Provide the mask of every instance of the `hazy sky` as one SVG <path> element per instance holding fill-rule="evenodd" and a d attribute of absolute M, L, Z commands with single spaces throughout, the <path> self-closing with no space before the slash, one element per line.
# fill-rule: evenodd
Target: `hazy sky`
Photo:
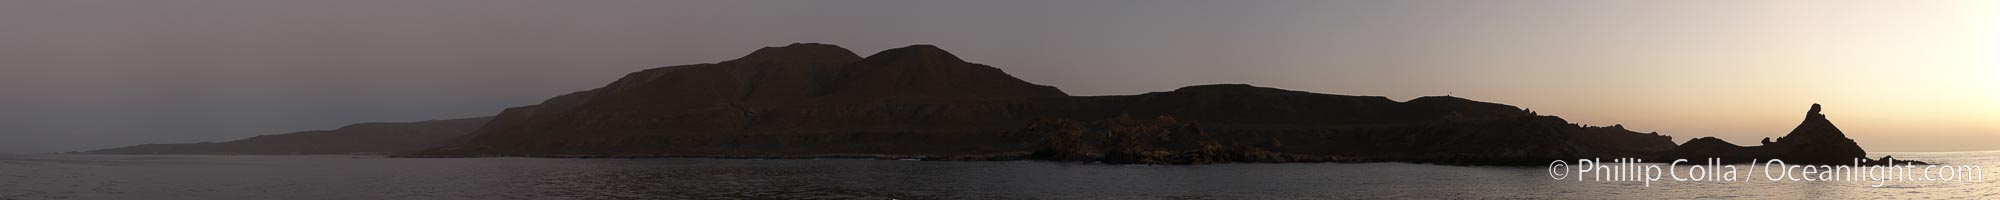
<path fill-rule="evenodd" d="M 94 149 L 146 143 L 225 141 L 256 135 L 334 128 L 350 123 L 475 117 L 496 114 L 501 108 L 532 104 L 550 96 L 601 86 L 628 72 L 653 67 L 723 61 L 762 47 L 809 41 L 842 45 L 864 55 L 909 44 L 935 44 L 971 61 L 996 66 L 1020 78 L 1078 95 L 1134 94 L 1199 84 L 1240 83 L 1324 93 L 1387 96 L 1398 100 L 1446 94 L 1525 107 L 1585 124 L 1623 124 L 1638 131 L 1658 131 L 1681 140 L 1715 135 L 1741 145 L 1784 134 L 1798 123 L 1811 103 L 1824 103 L 1830 119 L 1870 151 L 2000 150 L 2000 43 L 2000 5 L 1990 1 L 1467 1 L 1001 1 L 967 2 L 911 1 L 557 1 L 521 0 L 412 1 L 10 1 L 0 2 L 0 152 L 30 153 Z"/>

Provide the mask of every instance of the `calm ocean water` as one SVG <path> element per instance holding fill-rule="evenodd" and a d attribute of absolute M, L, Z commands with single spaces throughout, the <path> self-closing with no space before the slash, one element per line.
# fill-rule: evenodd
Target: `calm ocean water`
<path fill-rule="evenodd" d="M 583 159 L 505 158 L 420 159 L 337 156 L 133 156 L 111 155 L 0 155 L 0 199 L 624 199 L 747 198 L 814 199 L 1129 199 L 1466 198 L 1910 198 L 2000 199 L 2000 176 L 1976 182 L 1891 182 L 1883 187 L 1868 187 L 1874 182 L 1655 182 L 1648 188 L 1641 182 L 1584 182 L 1551 179 L 1545 167 L 1470 167 L 1391 163 L 1345 164 L 1232 164 L 1189 166 L 1142 166 L 1039 162 L 949 162 L 843 159 L 774 160 L 736 159 Z M 1893 153 L 1898 157 L 1961 165 L 2000 166 L 2000 151 L 1939 153 Z"/>

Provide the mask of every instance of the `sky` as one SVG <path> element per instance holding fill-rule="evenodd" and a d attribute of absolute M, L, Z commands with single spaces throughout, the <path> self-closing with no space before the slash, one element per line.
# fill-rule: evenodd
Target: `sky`
<path fill-rule="evenodd" d="M 226 141 L 261 135 L 336 128 L 350 123 L 411 121 L 489 116 L 504 108 L 533 104 L 552 96 L 601 86 L 628 72 L 655 67 L 727 61 L 761 47 L 810 42 L 842 45 L 862 55 L 913 44 L 935 44 L 971 62 L 992 65 L 1029 82 L 1056 86 L 1073 95 L 1119 95 L 1168 90 L 1198 84 L 1239 83 L 1321 93 L 1381 96 L 1402 100 L 1423 96 L 1449 95 L 1513 105 L 1589 125 L 1624 124 L 1628 129 L 1672 135 L 1677 142 L 1710 135 L 1743 145 L 1784 134 L 1799 123 L 1812 103 L 1822 103 L 1829 118 L 1867 150 L 1881 152 L 2000 150 L 2000 66 L 2000 3 L 1989 1 L 959 1 L 701 1 L 380 0 L 326 1 L 204 0 L 116 1 L 0 1 L 0 153 L 37 153 L 84 150 L 140 144 Z"/>

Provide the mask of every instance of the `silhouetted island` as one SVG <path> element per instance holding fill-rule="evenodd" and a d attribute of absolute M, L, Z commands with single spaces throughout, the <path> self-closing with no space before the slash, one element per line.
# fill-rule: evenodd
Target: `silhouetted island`
<path fill-rule="evenodd" d="M 741 58 L 715 63 L 662 67 L 631 73 L 603 87 L 557 96 L 535 105 L 505 109 L 478 128 L 458 136 L 425 140 L 439 145 L 400 157 L 473 157 L 496 156 L 563 157 L 888 158 L 942 160 L 1010 160 L 1029 159 L 1144 164 L 1194 164 L 1244 162 L 1402 162 L 1470 165 L 1543 165 L 1558 159 L 1633 157 L 1654 159 L 1699 156 L 1777 158 L 1815 163 L 1861 157 L 1866 153 L 1814 111 L 1799 129 L 1765 147 L 1741 147 L 1713 138 L 1701 138 L 1676 146 L 1668 135 L 1630 131 L 1619 125 L 1600 127 L 1580 125 L 1512 106 L 1447 96 L 1428 96 L 1400 102 L 1384 97 L 1323 94 L 1237 84 L 1197 85 L 1169 91 L 1117 96 L 1071 96 L 1056 88 L 1023 81 L 993 67 L 971 63 L 930 44 L 889 49 L 864 58 L 835 45 L 800 43 L 779 47 L 765 47 Z M 131 153 L 159 147 L 138 146 L 91 153 Z"/>
<path fill-rule="evenodd" d="M 409 153 L 438 145 L 464 135 L 484 125 L 491 117 L 392 123 L 364 123 L 348 125 L 334 130 L 318 130 L 284 134 L 264 135 L 234 141 L 215 143 L 208 142 L 184 144 L 148 144 L 117 148 L 86 151 L 77 153 L 100 154 L 235 154 L 270 155 L 315 154 L 379 154 L 383 155 Z"/>
<path fill-rule="evenodd" d="M 1762 146 L 1743 147 L 1712 137 L 1697 138 L 1681 145 L 1675 149 L 1660 156 L 1657 160 L 1687 159 L 1696 161 L 1708 158 L 1718 158 L 1727 163 L 1741 163 L 1750 162 L 1754 159 L 1779 159 L 1789 164 L 1838 165 L 1856 163 L 1856 158 L 1861 158 L 1861 164 L 1885 164 L 1890 159 L 1886 156 L 1882 159 L 1866 159 L 1867 153 L 1854 141 L 1848 138 L 1820 112 L 1822 108 L 1819 104 L 1813 104 L 1807 113 L 1803 122 L 1785 136 L 1776 139 L 1766 138 L 1760 142 Z M 1899 160 L 1913 163 L 1926 164 L 1920 161 L 1908 160 Z"/>

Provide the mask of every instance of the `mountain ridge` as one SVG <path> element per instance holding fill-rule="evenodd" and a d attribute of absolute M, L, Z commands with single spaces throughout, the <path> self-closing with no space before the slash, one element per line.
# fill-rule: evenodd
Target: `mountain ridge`
<path fill-rule="evenodd" d="M 409 155 L 415 157 L 503 156 L 586 157 L 608 156 L 805 157 L 836 155 L 979 159 L 1036 159 L 1037 152 L 1079 151 L 1053 155 L 1096 155 L 1101 160 L 1105 154 L 1165 156 L 1186 149 L 1169 149 L 1065 148 L 1051 149 L 1042 143 L 1052 140 L 1110 142 L 1103 138 L 1059 138 L 1067 133 L 1040 131 L 1034 127 L 1070 126 L 1069 130 L 1090 130 L 1132 133 L 1133 119 L 1174 119 L 1143 123 L 1155 126 L 1186 126 L 1209 135 L 1210 160 L 1189 160 L 1118 158 L 1114 160 L 1196 164 L 1218 162 L 1282 162 L 1294 159 L 1328 161 L 1416 161 L 1465 164 L 1524 163 L 1518 160 L 1597 155 L 1642 155 L 1672 148 L 1671 137 L 1614 129 L 1588 129 L 1552 116 L 1538 116 L 1517 107 L 1453 97 L 1423 97 L 1400 102 L 1384 97 L 1323 94 L 1239 84 L 1194 85 L 1167 91 L 1129 95 L 1071 96 L 1053 87 L 1025 82 L 993 67 L 968 62 L 931 44 L 890 49 L 857 59 L 801 59 L 797 62 L 745 62 L 751 59 L 768 59 L 793 46 L 763 48 L 739 59 L 716 63 L 665 67 L 640 71 L 598 89 L 575 106 L 533 105 L 501 113 L 495 123 L 470 134 L 468 141 Z M 717 80 L 773 69 L 819 69 L 789 76 L 797 83 L 768 89 L 795 92 L 778 99 L 736 98 L 750 82 Z M 1584 144 L 1601 140 L 1628 140 L 1637 147 Z M 834 52 L 837 46 L 808 46 Z M 1489 140 L 1514 141 L 1522 145 L 1493 143 Z M 539 107 L 574 107 L 570 109 L 531 109 Z M 652 84 L 657 81 L 673 81 L 680 84 Z"/>
<path fill-rule="evenodd" d="M 1239 162 L 1403 162 L 1472 165 L 1540 165 L 1552 160 L 1598 157 L 1689 158 L 1703 157 L 1795 159 L 1802 163 L 1829 163 L 1866 154 L 1827 120 L 1816 103 L 1803 123 L 1785 136 L 1761 146 L 1742 147 L 1712 137 L 1696 138 L 1678 146 L 1669 135 L 1631 131 L 1621 126 L 1586 126 L 1514 106 L 1449 96 L 1426 96 L 1399 102 L 1386 97 L 1327 94 L 1239 84 L 1207 84 L 1129 95 L 1071 96 L 1057 88 L 1028 82 L 990 66 L 969 62 L 934 45 L 914 45 L 890 49 L 863 57 L 833 44 L 795 43 L 783 46 L 759 48 L 742 57 L 721 62 L 659 67 L 629 73 L 601 87 L 552 97 L 538 104 L 508 108 L 493 117 L 453 120 L 459 134 L 425 139 L 371 138 L 386 141 L 420 140 L 432 145 L 397 155 L 403 157 L 529 156 L 534 157 L 689 157 L 790 158 L 845 157 L 963 160 L 1008 160 L 1029 159 L 1148 164 L 1197 164 Z M 93 151 L 88 153 L 129 153 L 194 152 L 217 144 L 191 144 L 175 146 L 148 145 Z M 351 125 L 342 129 L 430 123 L 426 122 Z M 262 136 L 238 141 L 269 140 Z"/>

